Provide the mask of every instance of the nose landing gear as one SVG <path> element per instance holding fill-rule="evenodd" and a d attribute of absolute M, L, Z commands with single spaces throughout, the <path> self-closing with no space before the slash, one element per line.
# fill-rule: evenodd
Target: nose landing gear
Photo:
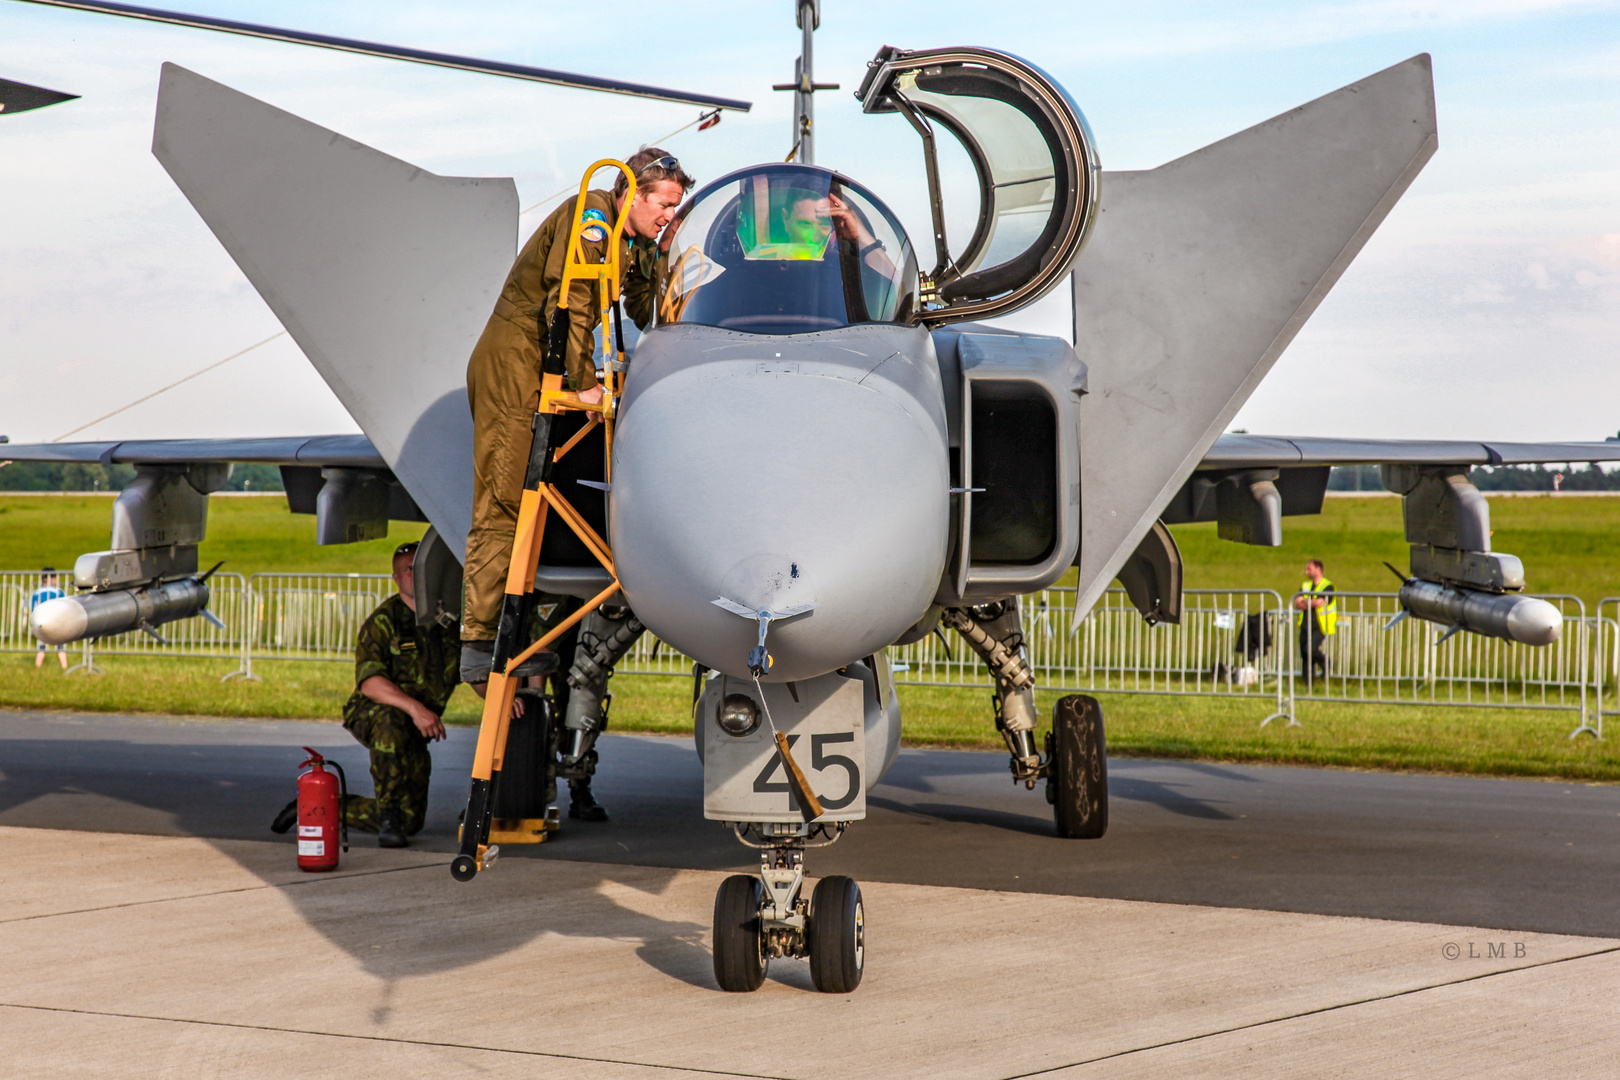
<path fill-rule="evenodd" d="M 805 848 L 828 846 L 842 836 L 847 823 L 828 824 L 733 823 L 732 828 L 740 842 L 761 851 L 760 876 L 734 875 L 723 881 L 715 899 L 713 937 L 714 974 L 721 989 L 730 992 L 750 992 L 760 988 L 771 958 L 808 958 L 815 989 L 828 993 L 849 993 L 857 988 L 863 975 L 865 951 L 864 903 L 857 882 L 845 876 L 833 876 L 820 880 L 808 901 L 803 897 Z"/>

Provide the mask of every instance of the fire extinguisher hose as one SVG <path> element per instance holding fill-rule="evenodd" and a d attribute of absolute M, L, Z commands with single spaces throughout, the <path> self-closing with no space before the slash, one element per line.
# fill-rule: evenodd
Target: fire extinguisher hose
<path fill-rule="evenodd" d="M 341 765 L 334 761 L 327 760 L 324 762 L 336 771 L 340 782 L 340 793 L 339 814 L 341 850 L 346 853 L 349 849 L 347 818 L 347 797 L 346 776 Z"/>

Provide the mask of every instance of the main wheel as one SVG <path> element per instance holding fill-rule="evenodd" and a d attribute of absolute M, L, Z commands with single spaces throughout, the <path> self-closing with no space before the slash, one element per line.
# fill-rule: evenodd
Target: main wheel
<path fill-rule="evenodd" d="M 1061 699 L 1054 708 L 1052 733 L 1048 736 L 1049 766 L 1047 793 L 1053 804 L 1057 835 L 1064 838 L 1094 839 L 1104 836 L 1108 822 L 1107 771 L 1104 723 L 1100 705 L 1093 697 L 1072 694 Z"/>
<path fill-rule="evenodd" d="M 765 954 L 764 941 L 759 914 L 762 899 L 763 887 L 758 879 L 747 875 L 733 875 L 723 881 L 716 895 L 713 923 L 713 961 L 715 977 L 721 989 L 728 992 L 750 992 L 758 989 L 763 981 L 768 961 Z"/>
<path fill-rule="evenodd" d="M 864 908 L 859 886 L 853 879 L 843 876 L 830 876 L 819 881 L 812 894 L 807 931 L 810 966 L 813 983 L 817 991 L 829 993 L 850 993 L 861 983 L 864 967 Z"/>

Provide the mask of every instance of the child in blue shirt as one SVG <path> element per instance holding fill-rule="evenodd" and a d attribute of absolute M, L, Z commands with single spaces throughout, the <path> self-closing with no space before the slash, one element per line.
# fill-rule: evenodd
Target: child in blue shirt
<path fill-rule="evenodd" d="M 64 597 L 67 593 L 60 587 L 55 569 L 47 567 L 42 570 L 40 586 L 29 595 L 28 610 L 30 614 L 42 603 Z M 47 645 L 41 639 L 37 645 L 35 661 L 36 668 L 40 668 L 44 661 Z M 60 665 L 64 670 L 68 667 L 67 657 L 64 645 L 57 645 L 56 649 Z"/>

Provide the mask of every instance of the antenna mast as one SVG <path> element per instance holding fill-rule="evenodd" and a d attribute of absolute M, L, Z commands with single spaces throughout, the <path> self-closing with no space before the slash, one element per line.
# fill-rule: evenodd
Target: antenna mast
<path fill-rule="evenodd" d="M 795 82 L 788 84 L 775 84 L 773 90 L 794 92 L 793 147 L 786 160 L 810 164 L 815 163 L 814 142 L 813 94 L 817 90 L 839 90 L 839 83 L 814 83 L 813 78 L 813 33 L 819 26 L 819 0 L 795 0 L 797 24 L 802 32 L 802 51 L 795 63 Z"/>

